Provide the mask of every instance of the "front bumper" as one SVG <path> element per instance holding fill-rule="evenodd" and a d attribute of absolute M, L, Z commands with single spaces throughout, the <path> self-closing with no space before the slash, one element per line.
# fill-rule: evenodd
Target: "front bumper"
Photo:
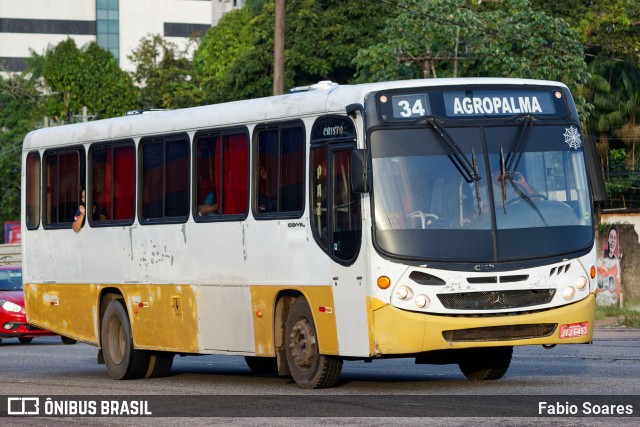
<path fill-rule="evenodd" d="M 586 298 L 578 302 L 557 308 L 523 314 L 513 314 L 502 316 L 452 316 L 424 314 L 402 310 L 387 304 L 381 304 L 373 313 L 373 331 L 376 356 L 390 355 L 413 354 L 435 350 L 481 347 L 533 345 L 572 344 L 592 342 L 595 311 L 595 294 L 589 294 Z M 584 335 L 568 338 L 561 338 L 561 325 L 587 324 L 587 329 Z"/>

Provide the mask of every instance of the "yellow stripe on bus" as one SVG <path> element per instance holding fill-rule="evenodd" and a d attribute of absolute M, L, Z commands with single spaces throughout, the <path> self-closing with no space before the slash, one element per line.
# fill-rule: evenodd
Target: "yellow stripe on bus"
<path fill-rule="evenodd" d="M 25 288 L 25 303 L 29 321 L 37 326 L 89 343 L 99 346 L 100 310 L 100 300 L 101 291 L 111 289 L 121 294 L 125 301 L 130 320 L 135 348 L 166 351 L 192 352 L 196 353 L 199 349 L 199 337 L 198 316 L 195 293 L 192 287 L 187 285 L 172 285 L 128 284 L 112 285 L 72 284 L 27 284 Z"/>

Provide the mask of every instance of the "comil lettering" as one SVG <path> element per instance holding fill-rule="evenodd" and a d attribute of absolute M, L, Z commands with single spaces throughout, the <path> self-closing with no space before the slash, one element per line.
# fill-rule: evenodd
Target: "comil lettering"
<path fill-rule="evenodd" d="M 542 109 L 537 97 L 474 97 L 454 98 L 454 114 L 458 115 L 497 114 L 541 113 Z"/>

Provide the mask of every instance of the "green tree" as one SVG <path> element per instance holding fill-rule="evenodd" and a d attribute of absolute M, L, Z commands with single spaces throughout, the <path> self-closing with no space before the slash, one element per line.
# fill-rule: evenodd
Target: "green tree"
<path fill-rule="evenodd" d="M 637 54 L 640 49 L 640 3 L 636 0 L 566 0 L 562 1 L 552 0 L 531 0 L 532 6 L 537 10 L 542 10 L 551 15 L 562 18 L 578 31 L 589 56 L 597 56 L 613 58 L 619 58 Z"/>
<path fill-rule="evenodd" d="M 189 45 L 182 51 L 178 49 L 177 45 L 166 40 L 161 35 L 149 35 L 141 40 L 138 46 L 129 57 L 136 67 L 132 77 L 140 87 L 143 108 L 149 109 L 156 108 L 179 108 L 202 104 L 202 96 L 196 81 L 192 62 L 188 56 Z M 192 39 L 192 43 L 197 43 L 196 39 Z"/>
<path fill-rule="evenodd" d="M 0 77 L 0 189 L 0 224 L 8 220 L 15 220 L 20 218 L 21 153 L 22 142 L 26 134 L 35 127 L 35 117 L 36 111 L 34 107 L 38 102 L 39 96 L 35 83 L 16 74 L 6 78 Z"/>
<path fill-rule="evenodd" d="M 123 114 L 127 111 L 139 107 L 139 94 L 128 74 L 121 70 L 111 54 L 93 42 L 82 49 L 78 48 L 73 39 L 69 38 L 46 51 L 41 57 L 33 52 L 29 71 L 41 77 L 43 93 L 47 94 L 43 99 L 43 112 L 57 123 L 67 123 L 72 121 L 72 116 L 80 113 L 85 105 L 95 118 L 105 118 Z"/>
<path fill-rule="evenodd" d="M 393 16 L 396 10 L 385 3 L 356 0 L 346 2 L 335 0 L 287 0 L 286 5 L 285 68 L 285 87 L 303 86 L 326 79 L 345 84 L 353 81 L 356 70 L 353 60 L 359 48 L 380 40 L 381 32 L 388 16 Z M 218 102 L 271 95 L 272 90 L 274 13 L 274 1 L 267 1 L 259 8 L 236 10 L 225 15 L 218 24 L 207 33 L 194 57 L 194 64 L 208 102 Z"/>
<path fill-rule="evenodd" d="M 574 87 L 587 79 L 586 66 L 583 55 L 583 47 L 579 40 L 579 35 L 560 19 L 551 17 L 540 11 L 532 11 L 528 0 L 510 0 L 494 3 L 480 3 L 469 0 L 401 0 L 397 3 L 402 12 L 394 19 L 389 21 L 384 31 L 385 39 L 380 43 L 359 51 L 356 61 L 359 67 L 359 79 L 364 81 L 406 78 L 464 76 L 484 76 L 534 78 L 560 80 Z"/>

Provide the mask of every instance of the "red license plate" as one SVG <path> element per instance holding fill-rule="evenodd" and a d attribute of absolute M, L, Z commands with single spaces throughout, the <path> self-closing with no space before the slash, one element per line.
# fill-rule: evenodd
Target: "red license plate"
<path fill-rule="evenodd" d="M 571 324 L 565 325 L 561 325 L 560 329 L 560 333 L 559 338 L 572 338 L 577 337 L 584 336 L 588 334 L 588 322 L 583 322 L 581 323 Z"/>

